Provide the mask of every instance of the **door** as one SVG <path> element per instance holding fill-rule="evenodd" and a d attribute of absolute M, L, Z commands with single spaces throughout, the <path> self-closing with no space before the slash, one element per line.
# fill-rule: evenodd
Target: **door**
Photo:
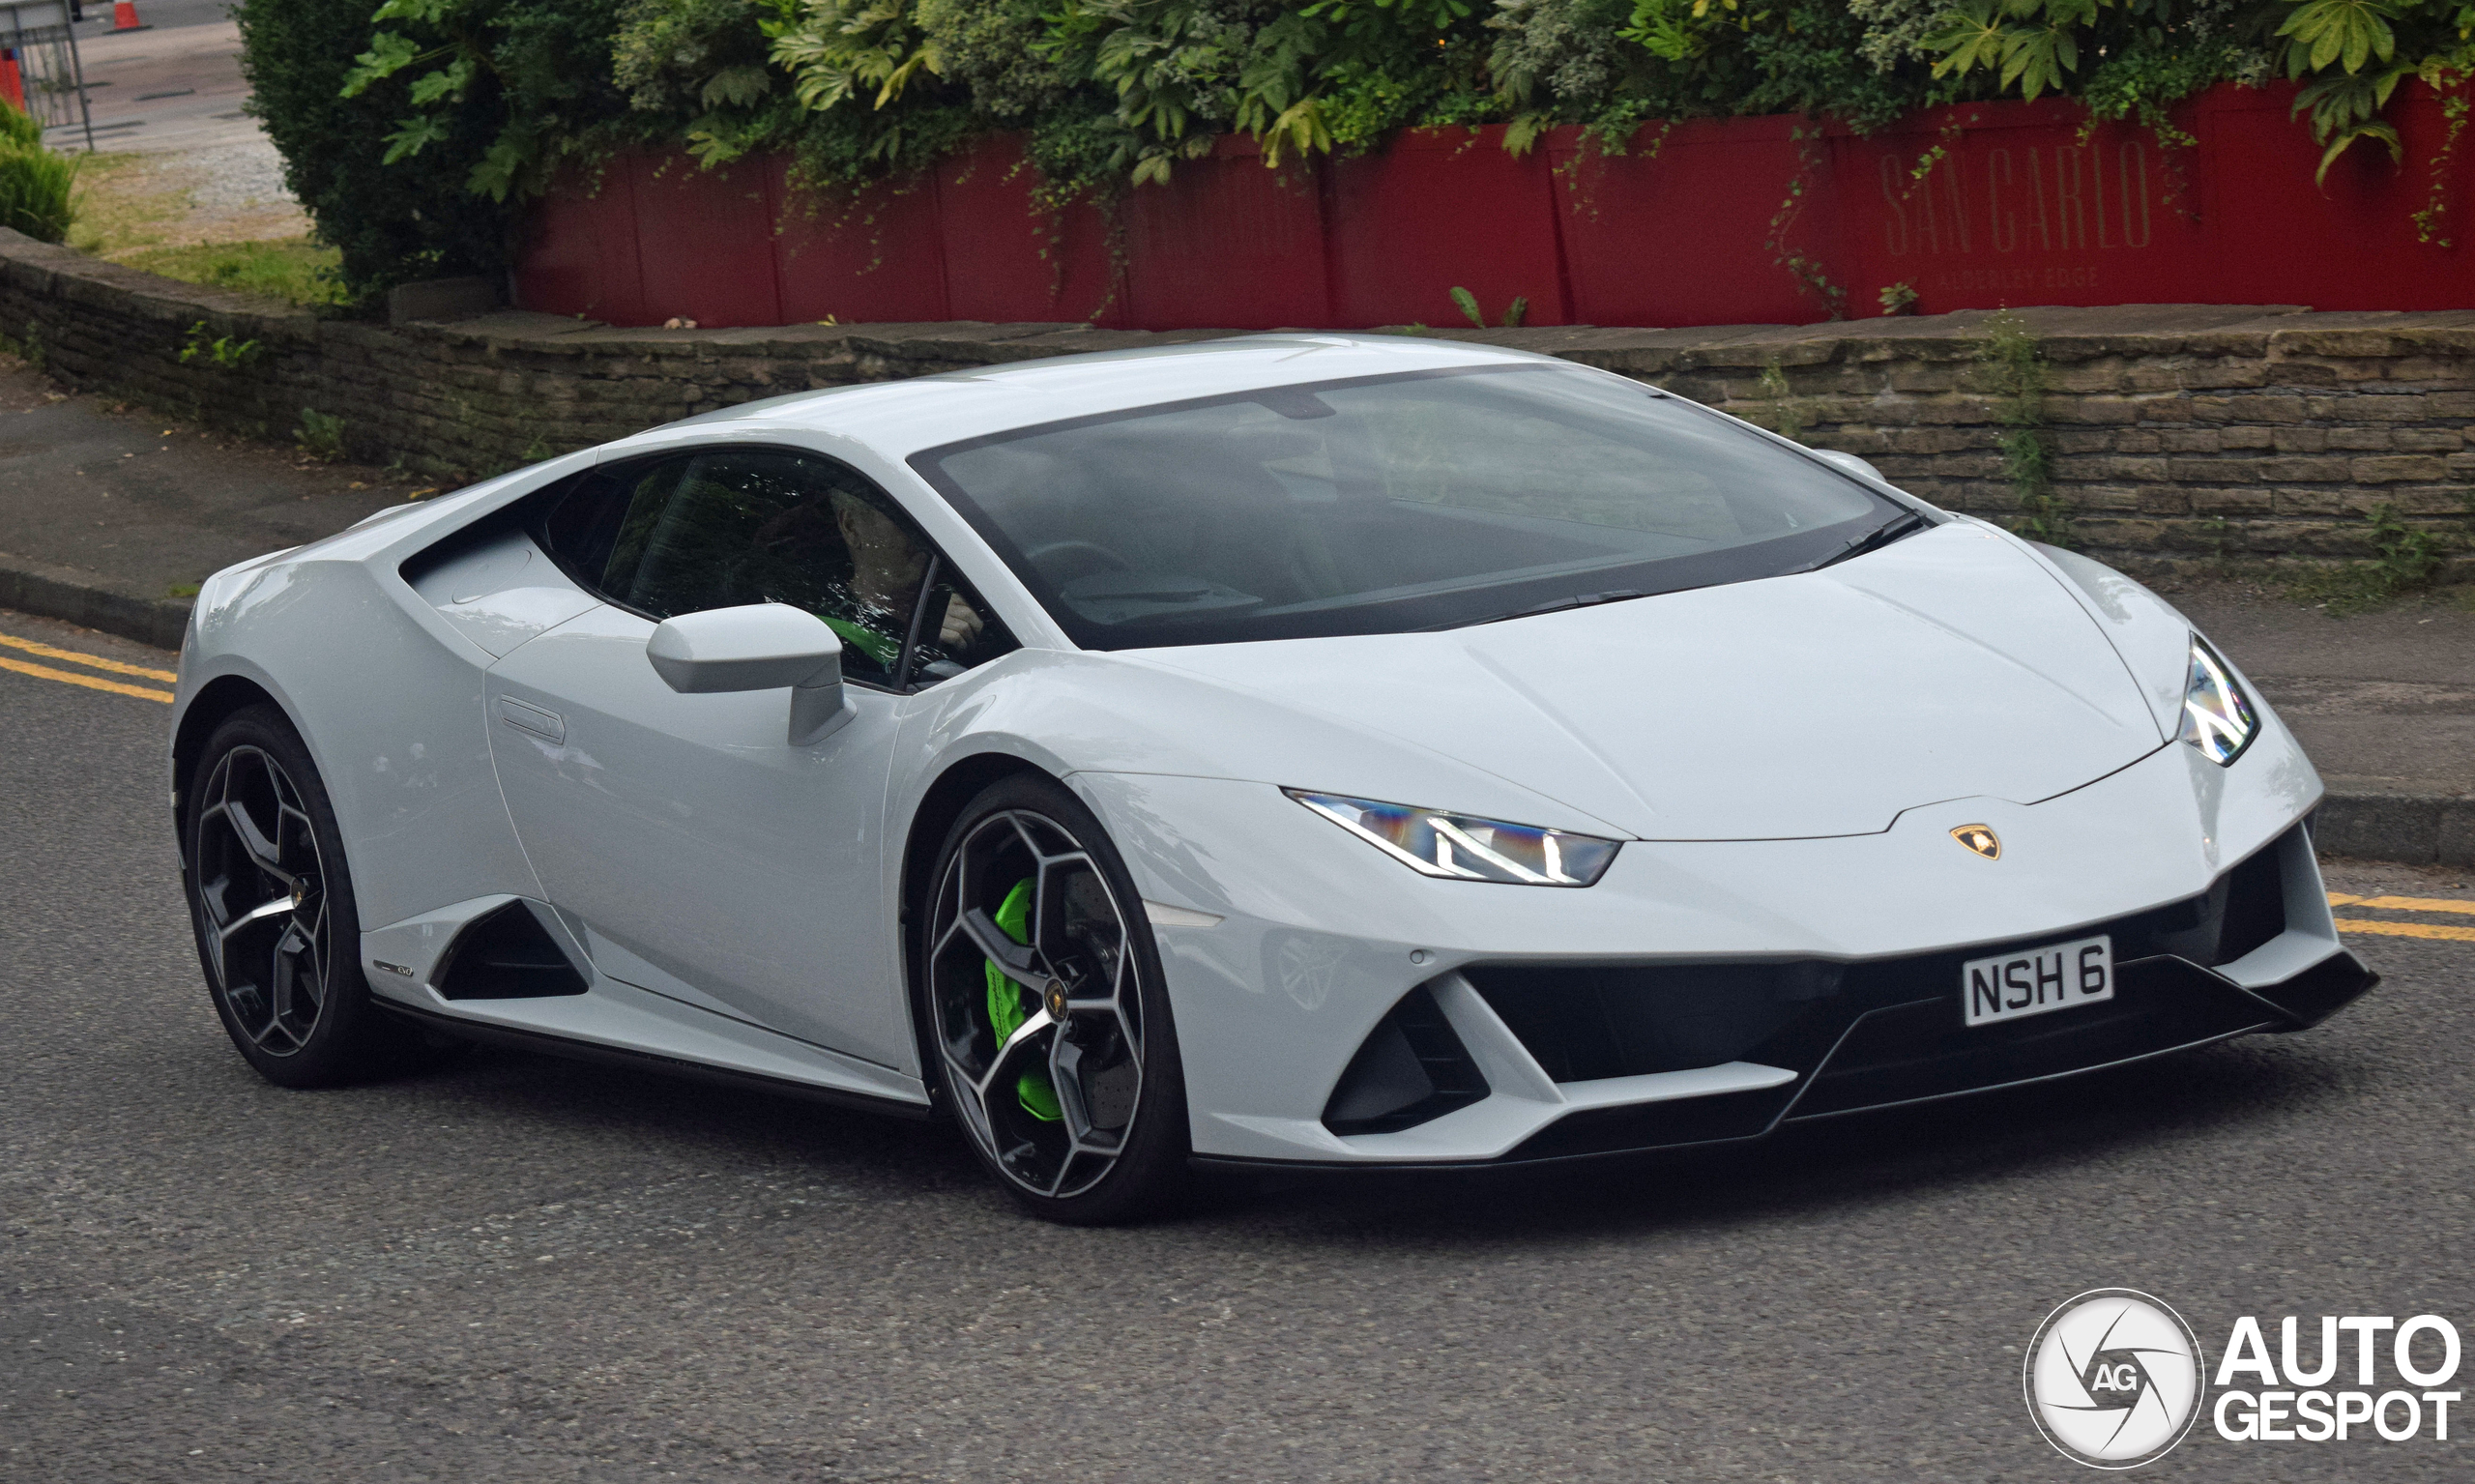
<path fill-rule="evenodd" d="M 597 967 L 615 977 L 885 1065 L 909 1066 L 914 1057 L 902 997 L 885 804 L 891 747 L 905 694 L 1012 645 L 944 575 L 942 560 L 891 502 L 855 472 L 815 454 L 724 446 L 595 473 L 564 495 L 539 524 L 538 539 L 605 604 L 514 650 L 491 670 L 492 747 L 515 828 L 552 902 L 581 922 Z M 789 690 L 683 696 L 668 689 L 644 655 L 657 620 L 679 614 L 764 601 L 787 602 L 822 617 L 842 638 L 845 685 L 857 717 L 820 742 L 800 748 L 787 743 Z M 919 645 L 908 645 L 916 621 L 934 609 Z"/>

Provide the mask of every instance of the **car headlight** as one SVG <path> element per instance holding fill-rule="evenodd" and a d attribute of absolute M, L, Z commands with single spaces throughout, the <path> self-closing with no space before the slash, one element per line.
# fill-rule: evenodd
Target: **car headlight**
<path fill-rule="evenodd" d="M 1559 887 L 1587 887 L 1601 877 L 1616 854 L 1618 842 L 1582 834 L 1349 797 L 1284 789 L 1288 796 L 1418 872 L 1442 879 Z"/>
<path fill-rule="evenodd" d="M 2254 710 L 2223 659 L 2198 635 L 2192 636 L 2186 691 L 2177 740 L 2188 742 L 2220 766 L 2230 765 L 2258 732 L 2258 722 Z"/>

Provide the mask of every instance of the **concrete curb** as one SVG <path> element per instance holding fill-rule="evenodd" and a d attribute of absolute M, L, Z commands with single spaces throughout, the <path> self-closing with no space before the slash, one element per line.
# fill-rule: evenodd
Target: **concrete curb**
<path fill-rule="evenodd" d="M 2411 864 L 2475 865 L 2475 797 L 2384 791 L 2375 787 L 2332 787 L 2315 815 L 2314 833 L 2317 849 L 2333 854 Z M 180 649 L 191 601 L 141 595 L 113 584 L 99 575 L 0 553 L 0 607 L 65 621 L 171 651 Z"/>
<path fill-rule="evenodd" d="M 2325 853 L 2410 864 L 2475 865 L 2475 797 L 2389 790 L 2343 781 L 2331 787 L 2315 816 L 2313 832 L 2315 848 Z"/>
<path fill-rule="evenodd" d="M 0 607 L 65 621 L 167 650 L 180 650 L 192 603 L 139 592 L 95 573 L 0 553 Z"/>

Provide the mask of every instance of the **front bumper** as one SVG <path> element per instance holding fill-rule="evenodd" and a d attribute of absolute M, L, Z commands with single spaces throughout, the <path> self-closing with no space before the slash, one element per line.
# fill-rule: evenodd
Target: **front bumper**
<path fill-rule="evenodd" d="M 1154 917 L 1178 1026 L 1198 1158 L 1291 1165 L 1479 1165 L 1755 1137 L 1782 1123 L 2092 1070 L 2258 1030 L 2296 1030 L 2332 1012 L 2373 982 L 2339 944 L 2302 820 L 2320 790 L 2302 755 L 2274 728 L 2230 771 L 2174 745 L 2066 797 L 2030 806 L 1979 798 L 1911 809 L 1880 835 L 1782 841 L 1628 843 L 1609 876 L 1586 891 L 1468 886 L 1388 868 L 1357 842 L 1263 785 L 1142 775 L 1077 775 L 1121 844 Z M 1553 1042 L 1493 978 L 1796 967 L 1822 971 L 1773 998 L 1795 1003 L 1693 1026 L 1660 1056 L 1610 1057 Z M 2100 931 L 2114 936 L 2117 1000 L 1967 1031 L 1958 1000 L 1961 963 L 2007 948 L 2053 945 Z M 2217 937 L 2192 926 L 2243 880 L 2268 892 L 2272 920 Z M 2006 845 L 1998 865 L 1953 845 L 1950 829 L 1990 822 Z M 1392 1117 L 1422 1070 L 1442 1096 Z M 1380 1066 L 1391 1068 L 1383 1096 L 1349 1097 Z"/>
<path fill-rule="evenodd" d="M 2113 1067 L 2252 1033 L 2299 1031 L 2317 1024 L 2377 984 L 2377 977 L 2334 942 L 2306 829 L 2298 825 L 2198 897 L 2077 930 L 2109 934 L 2117 950 L 2112 999 L 1981 1027 L 1964 1023 L 1963 962 L 2053 943 L 2055 936 L 1849 965 L 1795 961 L 1739 968 L 1730 1013 L 1715 1017 L 1690 995 L 1673 995 L 1663 1011 L 1626 1015 L 1568 990 L 1590 983 L 1588 970 L 1504 973 L 1475 964 L 1420 986 L 1411 1038 L 1440 1093 L 1390 1118 L 1347 1122 L 1354 1089 L 1388 1033 L 1381 1024 L 1324 1117 L 1354 1158 L 1224 1162 L 1357 1166 L 1373 1160 L 1436 1168 L 1504 1166 L 1754 1139 L 1794 1123 L 2013 1087 Z M 1722 1056 L 1730 1060 L 1698 1067 L 1670 1064 Z M 1479 1157 L 1449 1155 L 1452 1149 L 1496 1150 Z M 1459 1075 L 1452 1068 L 1453 1040 L 1466 1061 Z M 1624 1066 L 1610 1043 L 1630 1042 Z"/>
<path fill-rule="evenodd" d="M 2185 959 L 2159 955 L 2118 965 L 2115 999 L 2098 1005 L 1974 1029 L 1962 1027 L 1956 992 L 1912 999 L 1926 978 L 1891 985 L 1817 1016 L 1759 1055 L 1763 1062 L 1795 1062 L 1793 1078 L 1767 1089 L 1575 1111 L 1550 1123 L 1488 1164 L 1516 1164 L 1759 1138 L 1785 1125 L 2040 1082 L 2135 1062 L 2247 1033 L 2304 1030 L 2373 988 L 2378 978 L 2342 949 L 2281 983 L 2247 987 Z"/>

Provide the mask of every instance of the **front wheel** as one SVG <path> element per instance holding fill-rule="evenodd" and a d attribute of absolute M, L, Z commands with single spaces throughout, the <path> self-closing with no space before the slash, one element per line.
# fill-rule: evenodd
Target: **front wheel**
<path fill-rule="evenodd" d="M 375 1009 L 360 965 L 358 913 L 333 807 L 307 749 L 280 713 L 263 705 L 235 713 L 212 734 L 188 790 L 183 832 L 186 883 L 201 961 L 218 1014 L 240 1053 L 268 1081 L 291 1088 L 333 1086 L 407 1066 L 423 1056 L 421 1033 Z"/>
<path fill-rule="evenodd" d="M 1046 1220 L 1105 1225 L 1153 1212 L 1183 1185 L 1188 1140 L 1180 1064 L 1157 951 L 1128 873 L 1096 818 L 1066 788 L 1043 778 L 1020 775 L 994 783 L 971 801 L 942 846 L 922 924 L 927 1007 L 937 1070 L 958 1120 L 980 1157 L 1018 1203 Z"/>

